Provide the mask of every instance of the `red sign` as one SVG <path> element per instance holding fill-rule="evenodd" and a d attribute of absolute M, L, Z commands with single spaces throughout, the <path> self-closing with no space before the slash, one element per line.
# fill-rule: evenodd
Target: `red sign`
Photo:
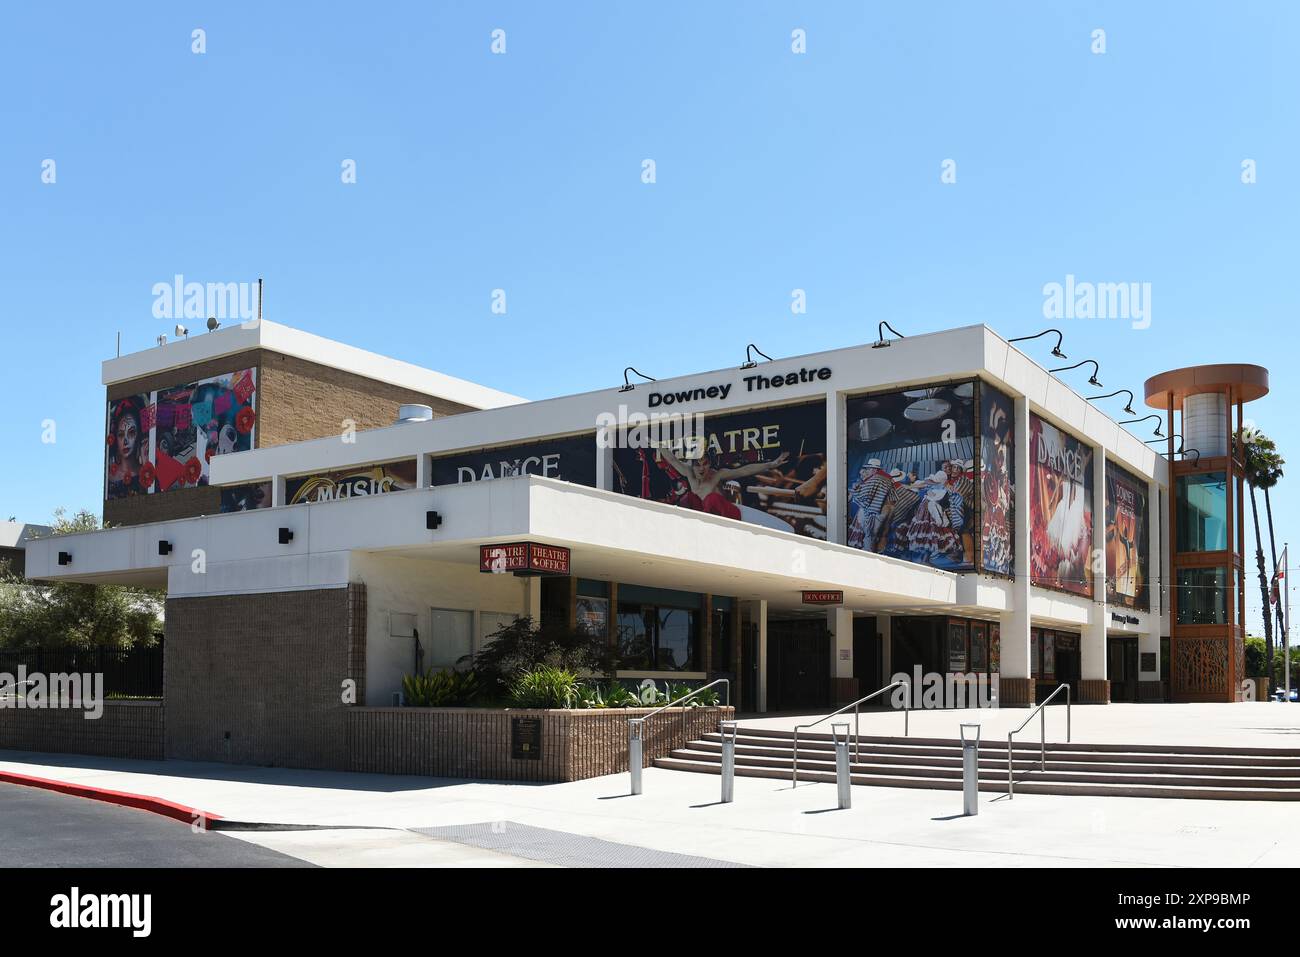
<path fill-rule="evenodd" d="M 839 605 L 843 603 L 843 590 L 814 591 L 804 590 L 802 594 L 802 602 L 806 605 Z"/>
<path fill-rule="evenodd" d="M 517 542 L 480 546 L 480 571 L 490 573 L 545 574 L 568 575 L 570 571 L 570 548 L 530 542 Z"/>

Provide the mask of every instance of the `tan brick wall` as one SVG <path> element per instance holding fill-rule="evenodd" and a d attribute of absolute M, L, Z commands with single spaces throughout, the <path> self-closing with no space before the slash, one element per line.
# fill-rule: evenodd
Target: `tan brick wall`
<path fill-rule="evenodd" d="M 96 719 L 87 719 L 81 709 L 0 709 L 0 749 L 77 754 L 159 761 L 163 758 L 164 709 L 159 701 L 105 701 L 102 715 Z"/>
<path fill-rule="evenodd" d="M 129 395 L 145 393 L 246 368 L 256 368 L 258 388 L 255 402 L 258 418 L 254 434 L 256 448 L 269 447 L 340 434 L 343 420 L 353 419 L 359 431 L 394 424 L 401 404 L 417 403 L 431 406 L 435 418 L 469 411 L 471 407 L 260 348 L 109 386 L 107 398 L 110 402 Z M 104 501 L 103 521 L 111 525 L 132 525 L 220 513 L 220 493 L 217 488 L 203 487 Z"/>
<path fill-rule="evenodd" d="M 165 754 L 168 758 L 307 768 L 342 769 L 348 766 L 345 715 L 348 709 L 342 702 L 343 681 L 352 676 L 352 662 L 364 656 L 364 636 L 353 633 L 356 605 L 365 586 L 357 585 L 346 588 L 213 597 L 169 599 L 166 608 L 166 655 L 164 665 L 164 689 L 167 710 Z"/>
<path fill-rule="evenodd" d="M 649 714 L 650 709 L 554 710 L 495 710 L 452 708 L 352 708 L 346 714 L 350 771 L 541 782 L 573 781 L 628 770 L 628 718 Z M 685 742 L 717 730 L 720 721 L 734 718 L 734 709 L 728 707 L 686 708 L 686 728 L 683 736 L 681 709 L 674 709 L 653 718 L 643 748 L 645 765 Z M 541 760 L 514 759 L 511 750 L 511 718 L 539 718 L 542 724 Z"/>
<path fill-rule="evenodd" d="M 400 405 L 410 403 L 431 405 L 435 418 L 471 410 L 467 406 L 269 351 L 263 351 L 258 390 L 259 446 L 271 446 L 342 434 L 343 420 L 352 419 L 359 431 L 394 425 Z"/>

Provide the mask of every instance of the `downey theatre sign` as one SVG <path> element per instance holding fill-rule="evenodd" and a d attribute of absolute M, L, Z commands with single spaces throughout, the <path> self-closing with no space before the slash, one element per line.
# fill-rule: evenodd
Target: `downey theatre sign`
<path fill-rule="evenodd" d="M 531 542 L 516 542 L 480 546 L 480 571 L 486 573 L 513 573 L 519 575 L 538 575 L 543 574 L 566 575 L 570 574 L 570 548 Z"/>

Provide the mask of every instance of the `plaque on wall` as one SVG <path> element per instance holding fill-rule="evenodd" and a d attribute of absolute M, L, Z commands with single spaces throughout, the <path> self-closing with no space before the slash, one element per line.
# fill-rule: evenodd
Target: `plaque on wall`
<path fill-rule="evenodd" d="M 539 718 L 511 717 L 511 758 L 519 760 L 541 760 L 542 739 L 541 732 L 542 720 Z"/>
<path fill-rule="evenodd" d="M 1155 652 L 1142 652 L 1140 655 L 1140 671 L 1153 673 L 1157 671 L 1157 656 Z"/>

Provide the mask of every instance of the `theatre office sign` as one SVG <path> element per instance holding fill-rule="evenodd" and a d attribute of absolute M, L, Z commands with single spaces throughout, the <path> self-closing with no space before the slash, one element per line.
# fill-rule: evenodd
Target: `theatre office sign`
<path fill-rule="evenodd" d="M 516 542 L 480 546 L 480 572 L 497 574 L 512 573 L 518 576 L 545 575 L 570 575 L 570 548 L 531 542 Z"/>

